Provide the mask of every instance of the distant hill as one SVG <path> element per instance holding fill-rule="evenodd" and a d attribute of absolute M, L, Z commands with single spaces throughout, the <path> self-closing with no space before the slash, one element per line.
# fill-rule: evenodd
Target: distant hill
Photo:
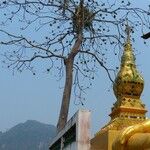
<path fill-rule="evenodd" d="M 0 135 L 1 137 L 2 133 L 0 130 Z"/>
<path fill-rule="evenodd" d="M 6 132 L 2 133 L 1 131 L 0 134 L 0 150 L 48 150 L 48 146 L 52 138 L 55 136 L 56 130 L 55 126 L 51 125 L 44 124 L 37 121 L 31 120 L 29 120 L 24 123 L 21 123 L 15 126 Z"/>

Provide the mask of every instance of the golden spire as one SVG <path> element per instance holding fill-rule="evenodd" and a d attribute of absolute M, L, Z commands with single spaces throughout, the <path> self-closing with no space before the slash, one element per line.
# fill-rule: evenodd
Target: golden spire
<path fill-rule="evenodd" d="M 147 112 L 144 105 L 141 100 L 140 97 L 144 87 L 144 81 L 142 77 L 138 71 L 135 64 L 135 57 L 133 53 L 130 37 L 131 28 L 127 24 L 126 28 L 126 32 L 127 36 L 126 41 L 124 45 L 124 51 L 122 56 L 121 61 L 120 69 L 115 80 L 113 87 L 117 100 L 114 104 L 112 108 L 112 111 L 110 115 L 111 119 L 108 124 L 105 125 L 95 136 L 91 141 L 92 148 L 95 149 L 107 149 L 112 148 L 115 150 L 119 150 L 134 149 L 137 144 L 136 141 L 138 141 L 139 142 L 141 147 L 146 146 L 142 144 L 145 142 L 146 143 L 148 139 L 146 135 L 144 141 L 139 138 L 143 138 L 143 135 L 137 135 L 135 140 L 132 135 L 136 135 L 134 134 L 137 133 L 149 132 L 149 130 L 150 120 L 146 121 L 145 113 Z M 129 138 L 133 137 L 133 139 Z M 136 148 L 138 148 L 137 145 Z M 127 142 L 130 141 L 129 143 Z"/>
<path fill-rule="evenodd" d="M 144 86 L 144 80 L 138 71 L 135 64 L 135 57 L 133 53 L 132 47 L 130 39 L 130 36 L 131 28 L 127 25 L 126 29 L 127 39 L 124 46 L 124 51 L 121 59 L 121 63 L 120 70 L 115 80 L 114 87 L 113 85 L 114 92 L 117 98 L 120 97 L 141 98 L 140 97 L 140 96 L 143 90 Z"/>
<path fill-rule="evenodd" d="M 144 80 L 138 71 L 135 64 L 135 56 L 134 56 L 132 47 L 130 37 L 131 28 L 127 24 L 125 32 L 126 30 L 127 37 L 124 46 L 124 51 L 122 56 L 121 61 L 120 69 L 115 80 L 113 87 L 114 93 L 117 99 L 112 108 L 112 111 L 110 115 L 111 119 L 111 121 L 103 128 L 104 130 L 113 129 L 119 130 L 130 125 L 133 125 L 141 122 L 146 119 L 145 114 L 147 111 L 145 108 L 145 106 L 140 99 L 140 97 L 144 87 Z"/>

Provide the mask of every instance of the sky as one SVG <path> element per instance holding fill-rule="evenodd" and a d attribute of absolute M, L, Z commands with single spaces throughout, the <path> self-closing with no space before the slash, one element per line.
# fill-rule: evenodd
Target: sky
<path fill-rule="evenodd" d="M 53 74 L 48 74 L 44 72 L 40 72 L 35 76 L 30 73 L 31 72 L 26 71 L 22 73 L 16 73 L 13 75 L 12 71 L 0 64 L 0 131 L 5 131 L 17 124 L 23 122 L 27 120 L 36 120 L 45 123 L 56 125 L 59 113 L 61 101 L 62 93 L 63 92 L 62 87 L 63 87 L 62 82 L 57 81 Z M 87 91 L 86 100 L 84 106 L 76 105 L 74 103 L 74 98 L 72 97 L 70 106 L 69 117 L 70 117 L 79 109 L 90 109 L 92 114 L 91 119 L 92 134 L 96 132 L 107 123 L 110 119 L 109 115 L 111 111 L 111 108 L 116 99 L 113 93 L 112 84 L 109 79 L 104 69 L 100 68 L 94 81 L 93 85 L 91 89 Z M 136 41 L 132 46 L 139 52 L 136 56 L 136 63 L 145 80 L 145 87 L 141 97 L 142 100 L 146 105 L 147 110 L 150 110 L 150 95 L 149 91 L 150 87 L 150 68 L 148 67 L 150 63 L 150 40 L 147 40 L 147 44 L 144 45 L 139 33 L 137 34 Z M 149 0 L 143 2 L 139 1 L 137 5 L 139 5 L 143 7 L 147 6 L 150 2 Z M 147 116 L 150 117 L 150 113 L 148 111 Z M 16 29 L 14 28 L 13 33 Z"/>

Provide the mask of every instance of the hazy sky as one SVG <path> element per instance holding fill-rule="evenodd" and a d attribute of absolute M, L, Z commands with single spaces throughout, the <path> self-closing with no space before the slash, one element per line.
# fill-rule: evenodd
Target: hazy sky
<path fill-rule="evenodd" d="M 12 75 L 12 72 L 5 68 L 0 65 L 1 69 L 0 70 L 0 130 L 4 131 L 17 124 L 21 122 L 25 122 L 25 121 L 30 119 L 40 121 L 46 123 L 52 124 L 56 125 L 60 108 L 62 93 L 62 89 L 63 85 L 57 81 L 53 74 L 48 74 L 44 72 L 40 72 L 34 77 L 30 72 L 26 71 L 22 73 L 17 73 L 14 75 Z M 85 104 L 84 106 L 78 106 L 74 105 L 74 98 L 72 98 L 71 102 L 69 115 L 72 116 L 79 108 L 88 109 L 92 111 L 92 132 L 95 132 L 108 122 L 110 118 L 108 116 L 111 111 L 111 107 L 115 101 L 115 97 L 113 94 L 111 82 L 110 82 L 104 69 L 100 68 L 100 69 L 95 79 L 92 89 L 88 90 L 87 93 Z M 141 39 L 139 34 L 136 35 L 137 42 L 132 45 L 138 52 L 136 63 L 145 80 L 145 86 L 144 91 L 141 98 L 146 105 L 146 109 L 150 110 L 150 91 L 149 93 L 150 85 L 150 67 L 148 67 L 150 64 L 150 44 L 146 46 L 143 44 L 143 40 Z M 136 3 L 144 8 L 146 6 L 150 3 L 150 0 L 140 1 Z M 150 43 L 149 39 L 146 43 Z M 14 26 L 14 32 L 16 29 Z M 148 116 L 150 115 L 148 112 Z"/>

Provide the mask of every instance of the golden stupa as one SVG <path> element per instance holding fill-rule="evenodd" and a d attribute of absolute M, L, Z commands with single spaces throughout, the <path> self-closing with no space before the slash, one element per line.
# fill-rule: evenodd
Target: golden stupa
<path fill-rule="evenodd" d="M 126 31 L 127 37 L 124 46 L 124 51 L 122 56 L 121 61 L 120 69 L 116 78 L 114 82 L 113 89 L 117 100 L 116 101 L 113 105 L 110 115 L 111 119 L 109 123 L 104 126 L 95 136 L 91 141 L 91 149 L 94 150 L 135 150 L 133 149 L 140 150 L 150 150 L 150 120 L 146 119 L 146 115 L 145 115 L 147 111 L 145 108 L 145 104 L 143 104 L 140 98 L 142 92 L 144 87 L 144 80 L 140 73 L 138 71 L 135 64 L 135 56 L 134 56 L 130 38 L 130 28 L 127 24 Z"/>

